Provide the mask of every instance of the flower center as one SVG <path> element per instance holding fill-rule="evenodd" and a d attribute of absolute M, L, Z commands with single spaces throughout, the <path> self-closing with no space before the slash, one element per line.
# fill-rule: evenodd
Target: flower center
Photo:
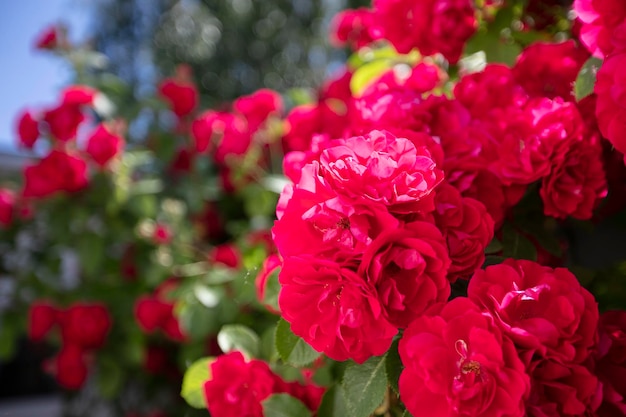
<path fill-rule="evenodd" d="M 455 342 L 455 349 L 461 358 L 457 361 L 458 373 L 455 377 L 454 388 L 457 389 L 462 389 L 465 387 L 470 386 L 477 382 L 483 382 L 485 375 L 481 371 L 481 366 L 480 362 L 469 358 L 469 351 L 467 343 L 463 340 L 460 339 Z"/>
<path fill-rule="evenodd" d="M 350 228 L 350 224 L 349 219 L 344 217 L 345 218 L 341 218 L 336 224 L 336 227 L 341 229 L 345 230 Z"/>

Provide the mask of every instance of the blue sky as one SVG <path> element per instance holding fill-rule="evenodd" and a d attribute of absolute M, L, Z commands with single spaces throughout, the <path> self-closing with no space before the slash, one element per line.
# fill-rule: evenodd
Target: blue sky
<path fill-rule="evenodd" d="M 70 28 L 69 38 L 74 41 L 82 41 L 86 35 L 90 0 L 25 0 L 13 1 L 0 1 L 0 149 L 15 148 L 14 122 L 16 113 L 25 108 L 38 108 L 54 104 L 58 92 L 70 77 L 67 66 L 57 58 L 34 50 L 34 40 L 41 31 L 52 23 L 65 22 Z"/>

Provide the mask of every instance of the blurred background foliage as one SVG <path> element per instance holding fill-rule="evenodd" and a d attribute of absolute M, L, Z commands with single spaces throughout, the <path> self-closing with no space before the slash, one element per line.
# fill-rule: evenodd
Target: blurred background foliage
<path fill-rule="evenodd" d="M 319 85 L 323 78 L 345 60 L 345 52 L 330 47 L 327 35 L 330 22 L 335 13 L 342 9 L 370 5 L 367 0 L 178 0 L 99 0 L 93 5 L 94 13 L 93 41 L 95 49 L 106 55 L 110 60 L 110 71 L 132 86 L 131 94 L 140 97 L 150 93 L 159 79 L 172 73 L 178 64 L 185 63 L 192 67 L 202 96 L 202 105 L 214 107 L 264 87 L 279 91 Z"/>

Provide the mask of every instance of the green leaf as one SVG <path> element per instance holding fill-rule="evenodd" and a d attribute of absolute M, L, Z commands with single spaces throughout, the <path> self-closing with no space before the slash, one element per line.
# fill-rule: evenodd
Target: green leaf
<path fill-rule="evenodd" d="M 465 55 L 473 54 L 479 51 L 485 51 L 487 62 L 492 63 L 503 63 L 512 66 L 523 49 L 515 43 L 500 36 L 501 33 L 482 31 L 475 34 L 466 45 Z"/>
<path fill-rule="evenodd" d="M 16 347 L 16 343 L 17 337 L 15 324 L 11 320 L 7 320 L 7 317 L 4 317 L 0 322 L 0 360 L 4 359 L 8 359 L 12 357 L 15 351 Z"/>
<path fill-rule="evenodd" d="M 177 307 L 175 312 L 183 329 L 195 340 L 199 340 L 218 330 L 219 322 L 219 313 L 218 309 L 205 307 L 194 295 L 189 299 L 187 299 L 183 302 L 177 304 Z"/>
<path fill-rule="evenodd" d="M 395 392 L 399 394 L 399 388 L 398 383 L 401 372 L 403 368 L 403 365 L 400 358 L 398 350 L 399 338 L 392 343 L 392 344 L 388 352 L 385 357 L 385 371 L 388 383 Z"/>
<path fill-rule="evenodd" d="M 574 91 L 577 102 L 593 93 L 596 80 L 597 73 L 601 66 L 603 61 L 595 57 L 590 57 L 582 67 L 578 75 L 574 85 Z"/>
<path fill-rule="evenodd" d="M 281 268 L 279 267 L 269 275 L 266 281 L 265 286 L 265 292 L 264 296 L 263 303 L 270 306 L 277 311 L 281 311 L 278 304 L 278 299 L 281 288 L 278 278 Z"/>
<path fill-rule="evenodd" d="M 97 379 L 100 392 L 103 397 L 110 399 L 116 397 L 123 383 L 123 377 L 121 368 L 113 359 L 107 358 L 100 361 L 98 369 L 98 374 Z"/>
<path fill-rule="evenodd" d="M 485 249 L 485 254 L 493 254 L 499 252 L 503 249 L 503 245 L 502 244 L 498 239 L 494 237 Z"/>
<path fill-rule="evenodd" d="M 210 365 L 215 359 L 211 357 L 205 357 L 194 362 L 186 371 L 183 377 L 181 392 L 181 395 L 189 405 L 195 408 L 202 409 L 206 409 L 206 401 L 204 395 L 204 383 L 211 378 L 210 369 Z"/>
<path fill-rule="evenodd" d="M 344 417 L 348 415 L 346 405 L 346 403 L 343 391 L 338 385 L 334 385 L 324 393 L 317 415 L 327 417 Z"/>
<path fill-rule="evenodd" d="M 310 417 L 312 413 L 301 401 L 285 393 L 278 394 L 274 394 L 262 401 L 263 411 L 263 415 L 267 417 Z"/>
<path fill-rule="evenodd" d="M 394 60 L 400 56 L 393 46 L 388 45 L 380 48 L 362 48 L 350 56 L 347 61 L 348 67 L 355 70 L 368 63 L 378 60 Z"/>
<path fill-rule="evenodd" d="M 381 357 L 372 357 L 364 363 L 360 365 L 353 362 L 348 364 L 341 384 L 345 397 L 349 417 L 367 417 L 383 402 L 387 386 L 387 379 L 385 373 L 385 356 Z"/>
<path fill-rule="evenodd" d="M 254 358 L 259 356 L 259 351 L 260 339 L 256 333 L 246 326 L 234 324 L 230 324 L 228 325 L 224 325 L 218 334 L 217 337 L 218 344 L 222 351 L 226 353 L 233 351 L 239 351 L 249 358 Z"/>
<path fill-rule="evenodd" d="M 103 237 L 92 233 L 83 233 L 78 239 L 77 251 L 80 258 L 83 273 L 89 278 L 93 278 L 97 273 L 101 271 L 102 261 L 104 260 L 105 244 Z"/>
<path fill-rule="evenodd" d="M 350 80 L 350 89 L 354 97 L 360 97 L 366 88 L 381 76 L 388 70 L 392 69 L 393 65 L 393 61 L 389 59 L 379 59 L 363 65 L 356 70 Z"/>
<path fill-rule="evenodd" d="M 281 359 L 290 364 L 297 367 L 301 367 L 309 364 L 319 357 L 321 353 L 315 350 L 301 338 L 293 333 L 288 322 L 281 318 L 278 323 L 276 330 L 275 343 L 276 349 Z"/>
<path fill-rule="evenodd" d="M 510 224 L 505 224 L 503 227 L 503 248 L 502 255 L 505 257 L 511 257 L 517 259 L 524 259 L 536 261 L 537 257 L 536 246 L 528 239 L 515 230 Z"/>

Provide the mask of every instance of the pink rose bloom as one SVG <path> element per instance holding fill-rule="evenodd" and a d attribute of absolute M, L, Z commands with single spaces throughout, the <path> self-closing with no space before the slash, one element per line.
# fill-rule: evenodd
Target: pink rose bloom
<path fill-rule="evenodd" d="M 389 321 L 395 326 L 404 328 L 433 304 L 446 301 L 450 294 L 450 286 L 446 277 L 450 264 L 445 240 L 435 225 L 425 222 L 413 222 L 398 228 L 389 228 L 382 233 L 367 247 L 359 267 L 359 274 L 365 277 L 376 289 L 381 304 Z"/>
<path fill-rule="evenodd" d="M 384 204 L 391 213 L 401 214 L 432 210 L 432 191 L 443 179 L 443 172 L 438 168 L 426 148 L 418 149 L 406 138 L 397 138 L 387 131 L 373 131 L 368 134 L 338 141 L 336 146 L 329 147 L 322 152 L 320 159 L 321 174 L 328 183 L 338 194 L 355 201 L 372 201 Z"/>
<path fill-rule="evenodd" d="M 533 353 L 545 358 L 563 362 L 581 363 L 588 358 L 595 342 L 595 336 L 599 313 L 597 304 L 592 294 L 582 287 L 575 276 L 565 268 L 552 269 L 531 261 L 507 259 L 504 263 L 487 267 L 485 270 L 478 270 L 470 280 L 468 291 L 468 297 L 493 315 L 500 328 L 513 339 L 526 363 L 530 363 Z"/>
<path fill-rule="evenodd" d="M 469 0 L 425 0 L 421 1 L 407 0 L 374 0 L 374 7 L 375 19 L 382 29 L 383 37 L 389 40 L 400 53 L 407 53 L 414 48 L 418 48 L 421 54 L 429 56 L 440 52 L 450 63 L 456 63 L 460 57 L 466 42 L 475 32 L 477 24 L 473 2 Z"/>
<path fill-rule="evenodd" d="M 524 403 L 530 388 L 528 376 L 511 340 L 502 333 L 489 315 L 483 314 L 477 306 L 466 298 L 458 297 L 448 303 L 435 306 L 424 315 L 413 321 L 405 331 L 399 345 L 399 353 L 404 367 L 399 380 L 400 398 L 412 415 L 424 417 L 458 416 L 477 417 L 525 417 Z"/>
<path fill-rule="evenodd" d="M 581 41 L 593 55 L 599 58 L 603 58 L 618 50 L 622 50 L 626 45 L 626 3 L 621 0 L 574 0 L 574 11 L 582 23 L 579 37 Z"/>
<path fill-rule="evenodd" d="M 568 101 L 574 101 L 573 86 L 575 81 L 582 66 L 588 58 L 588 54 L 585 50 L 578 48 L 573 40 L 556 44 L 538 42 L 530 45 L 520 54 L 512 71 L 517 83 L 523 87 L 530 97 L 544 97 L 551 98 L 560 97 Z"/>
<path fill-rule="evenodd" d="M 494 222 L 482 203 L 472 198 L 464 197 L 452 186 L 445 182 L 437 188 L 435 200 L 435 223 L 442 233 L 446 241 L 449 254 L 452 263 L 448 272 L 448 278 L 452 283 L 458 278 L 468 278 L 484 263 L 484 250 L 492 239 L 494 232 Z"/>
<path fill-rule="evenodd" d="M 210 379 L 204 383 L 204 392 L 208 410 L 213 416 L 263 417 L 263 411 L 261 402 L 275 392 L 275 376 L 266 363 L 255 359 L 246 361 L 240 352 L 236 351 L 220 356 L 210 364 Z"/>
<path fill-rule="evenodd" d="M 279 305 L 284 319 L 290 323 L 293 332 L 301 337 L 315 349 L 338 361 L 352 359 L 358 363 L 362 363 L 372 356 L 382 355 L 388 350 L 398 329 L 385 318 L 385 313 L 373 284 L 366 281 L 354 271 L 358 264 L 354 259 L 341 263 L 310 256 L 294 257 L 285 258 L 279 277 L 279 281 L 282 287 L 279 297 Z"/>
<path fill-rule="evenodd" d="M 119 136 L 111 132 L 102 124 L 100 124 L 87 140 L 86 153 L 90 155 L 93 161 L 100 167 L 104 167 L 116 156 L 121 153 L 124 145 L 124 140 Z"/>
<path fill-rule="evenodd" d="M 597 79 L 594 90 L 597 95 L 596 114 L 599 128 L 603 136 L 610 141 L 615 148 L 622 153 L 626 153 L 626 73 L 624 69 L 626 66 L 626 51 L 610 56 L 606 59 L 597 74 Z"/>

